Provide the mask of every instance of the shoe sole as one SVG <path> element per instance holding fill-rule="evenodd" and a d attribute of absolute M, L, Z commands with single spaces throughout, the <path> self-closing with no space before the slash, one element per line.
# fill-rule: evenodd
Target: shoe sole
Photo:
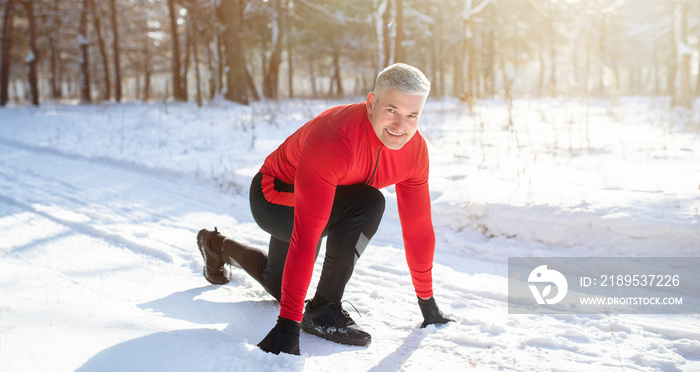
<path fill-rule="evenodd" d="M 203 276 L 204 276 L 206 280 L 212 284 L 219 285 L 227 284 L 229 281 L 229 279 L 221 280 L 216 280 L 212 279 L 207 275 L 206 266 L 206 259 L 202 241 L 204 237 L 202 231 L 200 231 L 197 237 L 197 245 L 204 262 L 203 272 Z"/>
<path fill-rule="evenodd" d="M 330 341 L 346 345 L 355 346 L 368 346 L 371 342 L 371 337 L 366 340 L 358 340 L 340 337 L 334 337 L 327 334 L 317 329 L 312 325 L 306 322 L 302 322 L 302 330 L 308 333 Z"/>

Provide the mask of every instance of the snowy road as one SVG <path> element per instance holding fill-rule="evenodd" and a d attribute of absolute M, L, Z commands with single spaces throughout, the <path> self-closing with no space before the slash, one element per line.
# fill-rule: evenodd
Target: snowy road
<path fill-rule="evenodd" d="M 200 227 L 218 223 L 224 231 L 254 230 L 240 196 L 232 197 L 204 185 L 170 176 L 164 172 L 146 171 L 105 160 L 94 160 L 4 141 L 0 145 L 0 187 L 5 191 L 0 198 L 0 229 L 5 232 L 0 240 L 2 250 L 3 316 L 2 360 L 12 370 L 74 370 L 87 360 L 84 370 L 103 370 L 105 366 L 123 365 L 124 371 L 190 365 L 194 371 L 207 365 L 214 367 L 250 365 L 277 363 L 286 357 L 271 359 L 250 345 L 262 338 L 276 317 L 277 304 L 243 273 L 234 270 L 232 284 L 222 287 L 208 286 L 202 278 L 200 259 L 193 238 Z M 347 354 L 357 364 L 357 354 L 363 355 L 365 367 L 391 370 L 405 363 L 406 359 L 417 353 L 415 364 L 431 362 L 417 354 L 419 344 L 432 332 L 414 329 L 420 319 L 401 250 L 391 247 L 364 256 L 347 296 L 371 321 L 358 321 L 383 329 L 371 348 L 360 349 L 331 344 L 304 334 L 302 344 L 306 353 L 320 358 L 308 367 L 322 369 L 337 363 L 342 367 L 344 357 L 333 360 L 339 354 Z M 265 245 L 263 232 L 244 234 L 252 244 Z M 459 365 L 467 353 L 459 353 L 444 361 L 448 366 Z M 291 358 L 284 364 L 296 366 L 300 363 Z M 439 331 L 432 336 L 442 343 Z M 237 212 L 243 216 L 241 221 L 234 219 Z M 450 282 L 460 275 L 453 272 Z M 454 292 L 455 300 L 463 294 Z"/>
<path fill-rule="evenodd" d="M 193 242 L 197 227 L 212 219 L 213 213 L 223 210 L 221 198 L 200 196 L 204 188 L 186 184 L 164 174 L 154 175 L 104 162 L 2 144 L 0 148 L 0 188 L 4 191 L 0 201 L 2 237 L 0 243 L 2 248 L 3 318 L 2 360 L 9 366 L 40 367 L 44 370 L 54 370 L 56 365 L 71 371 L 100 350 L 126 339 L 166 330 L 183 321 L 165 318 L 140 305 L 179 291 L 196 288 L 206 293 L 205 283 L 196 274 L 202 269 Z M 30 338 L 34 346 L 29 350 L 21 340 Z"/>
<path fill-rule="evenodd" d="M 466 369 L 485 370 L 540 370 L 685 371 L 700 370 L 700 334 L 697 315 L 508 315 L 505 257 L 514 253 L 550 251 L 565 252 L 570 247 L 546 246 L 539 241 L 487 237 L 451 224 L 447 216 L 457 213 L 437 192 L 435 207 L 438 247 L 434 272 L 436 297 L 442 308 L 458 320 L 444 328 L 417 329 L 421 319 L 402 252 L 395 197 L 391 189 L 385 190 L 388 208 L 380 229 L 360 261 L 345 296 L 361 314 L 346 305 L 354 319 L 374 337 L 367 349 L 333 344 L 303 333 L 301 340 L 302 357 L 265 355 L 254 346 L 275 322 L 278 304 L 240 270 L 233 269 L 231 284 L 211 287 L 201 276 L 201 260 L 193 239 L 200 228 L 217 225 L 222 232 L 263 248 L 268 237 L 255 226 L 248 210 L 246 187 L 239 185 L 224 191 L 215 184 L 177 172 L 177 161 L 167 167 L 150 167 L 151 159 L 125 161 L 116 156 L 89 156 L 32 143 L 28 135 L 17 140 L 0 139 L 0 370 L 7 371 L 273 370 L 410 371 Z M 439 171 L 449 162 L 436 156 Z M 312 283 L 318 278 L 320 256 Z M 445 175 L 442 182 L 453 182 Z"/>

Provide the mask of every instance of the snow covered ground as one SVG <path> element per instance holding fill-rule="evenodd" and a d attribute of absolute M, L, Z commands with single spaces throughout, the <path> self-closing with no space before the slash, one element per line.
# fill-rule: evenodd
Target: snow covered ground
<path fill-rule="evenodd" d="M 230 284 L 212 287 L 201 277 L 202 263 L 194 240 L 197 230 L 211 226 L 252 245 L 265 248 L 268 237 L 254 225 L 247 203 L 247 186 L 266 155 L 302 123 L 337 102 L 298 100 L 259 102 L 247 107 L 216 101 L 199 108 L 191 104 L 134 103 L 81 106 L 55 104 L 0 109 L 0 371 L 205 371 L 292 370 L 319 371 L 531 370 L 700 371 L 700 315 L 509 315 L 507 311 L 507 257 L 700 256 L 700 111 L 673 113 L 665 100 L 638 97 L 610 100 L 517 100 L 510 111 L 502 101 L 480 101 L 473 113 L 453 99 L 430 99 L 420 125 L 431 150 L 431 186 L 437 242 L 434 273 L 436 300 L 458 320 L 442 328 L 418 329 L 421 319 L 403 254 L 394 189 L 385 189 L 387 212 L 378 232 L 360 261 L 344 297 L 362 314 L 345 305 L 355 320 L 374 337 L 367 348 L 337 345 L 307 334 L 301 336 L 302 357 L 264 354 L 255 347 L 275 322 L 279 305 L 240 269 L 233 269 Z M 321 267 L 319 257 L 309 297 Z"/>

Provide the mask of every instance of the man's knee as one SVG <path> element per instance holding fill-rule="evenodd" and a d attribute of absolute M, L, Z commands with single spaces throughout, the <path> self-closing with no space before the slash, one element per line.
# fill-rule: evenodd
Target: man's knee
<path fill-rule="evenodd" d="M 385 208 L 385 198 L 383 194 L 378 189 L 371 187 L 367 187 L 366 196 L 365 207 L 368 217 L 373 218 L 380 220 L 383 215 Z"/>

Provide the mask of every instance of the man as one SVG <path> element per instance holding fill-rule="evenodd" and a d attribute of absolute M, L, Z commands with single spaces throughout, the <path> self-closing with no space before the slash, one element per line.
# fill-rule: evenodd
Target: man
<path fill-rule="evenodd" d="M 253 217 L 261 228 L 271 234 L 268 253 L 241 244 L 220 234 L 217 230 L 201 230 L 196 238 L 205 263 L 204 275 L 212 284 L 226 284 L 229 279 L 224 263 L 230 263 L 242 267 L 281 303 L 277 324 L 257 346 L 268 352 L 299 354 L 299 337 L 300 329 L 332 341 L 352 345 L 368 345 L 372 337 L 357 326 L 340 304 L 345 289 L 358 259 L 377 230 L 384 210 L 385 201 L 378 189 L 395 184 L 407 261 L 424 321 L 422 325 L 446 323 L 452 319 L 444 317 L 433 299 L 432 270 L 435 238 L 431 217 L 428 183 L 428 153 L 425 141 L 418 131 L 419 118 L 430 89 L 430 83 L 420 70 L 405 64 L 395 64 L 383 70 L 377 77 L 375 89 L 363 103 L 333 107 L 305 124 L 269 155 L 251 185 L 250 200 Z M 311 280 L 314 262 L 323 236 L 327 236 L 326 256 L 315 296 L 304 306 L 304 300 Z"/>

